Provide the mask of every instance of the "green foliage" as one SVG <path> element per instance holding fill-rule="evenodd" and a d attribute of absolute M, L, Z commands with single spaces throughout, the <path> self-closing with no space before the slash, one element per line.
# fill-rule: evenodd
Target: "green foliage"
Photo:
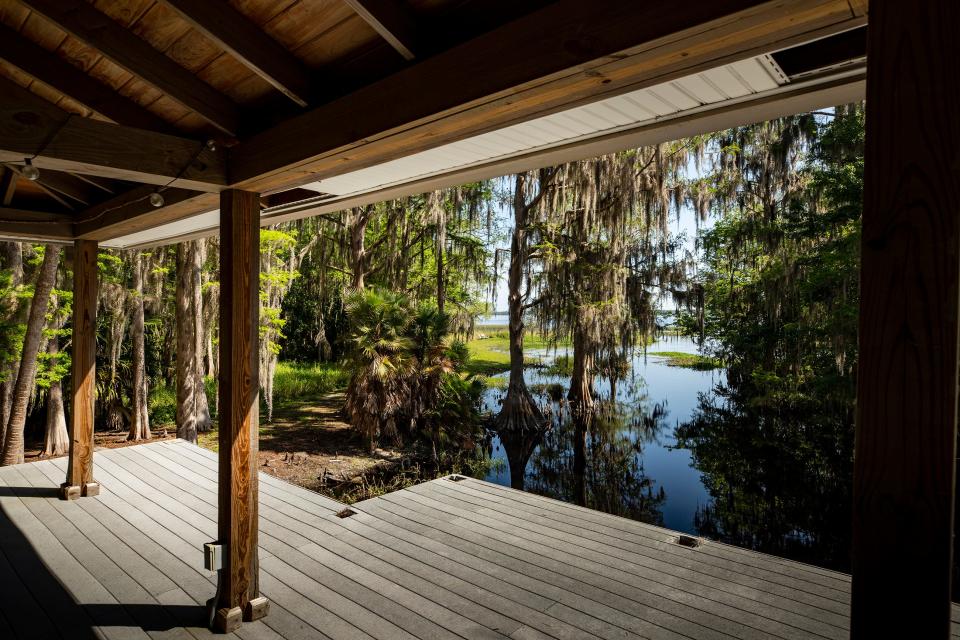
<path fill-rule="evenodd" d="M 304 364 L 285 362 L 280 362 L 277 367 L 274 379 L 274 392 L 276 401 L 280 403 L 313 398 L 344 389 L 349 381 L 347 373 L 339 363 L 324 363 Z"/>
<path fill-rule="evenodd" d="M 722 367 L 721 363 L 716 359 L 698 354 L 679 352 L 662 351 L 649 353 L 649 356 L 665 358 L 668 366 L 687 368 L 704 371 L 708 371 Z"/>
<path fill-rule="evenodd" d="M 460 378 L 468 352 L 466 345 L 449 339 L 449 317 L 427 302 L 414 307 L 406 296 L 381 290 L 357 291 L 348 298 L 346 308 L 351 327 L 348 335 L 350 380 L 347 390 L 346 411 L 352 424 L 368 441 L 372 450 L 383 436 L 399 444 L 405 435 L 428 437 L 436 445 L 456 441 L 462 444 L 468 440 L 465 434 L 471 434 L 473 443 L 479 426 L 479 403 L 483 385 L 479 380 Z"/>
<path fill-rule="evenodd" d="M 720 141 L 725 156 L 714 181 L 723 217 L 702 238 L 706 268 L 702 271 L 703 315 L 687 314 L 680 321 L 688 332 L 703 337 L 707 355 L 724 362 L 727 380 L 712 397 L 703 398 L 693 419 L 676 430 L 679 445 L 690 449 L 714 501 L 699 512 L 696 525 L 703 535 L 844 570 L 848 564 L 857 335 L 860 222 L 863 182 L 863 107 L 841 107 L 831 119 L 798 116 L 722 134 Z"/>

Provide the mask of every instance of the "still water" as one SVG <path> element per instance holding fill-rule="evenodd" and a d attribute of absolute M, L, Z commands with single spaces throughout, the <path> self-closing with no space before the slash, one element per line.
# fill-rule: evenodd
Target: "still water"
<path fill-rule="evenodd" d="M 690 450 L 676 448 L 675 427 L 690 420 L 702 396 L 724 381 L 722 371 L 701 371 L 668 365 L 665 357 L 652 355 L 659 351 L 697 353 L 696 345 L 687 338 L 665 337 L 648 347 L 646 355 L 640 349 L 633 355 L 631 373 L 615 383 L 616 403 L 607 401 L 589 428 L 578 431 L 559 398 L 565 395 L 569 377 L 547 374 L 543 368 L 528 368 L 524 376 L 537 401 L 552 418 L 553 427 L 535 447 L 525 468 L 523 489 L 656 524 L 697 535 L 696 516 L 712 503 L 699 471 L 693 465 Z M 486 480 L 510 487 L 512 483 L 505 448 L 497 436 L 492 441 L 492 456 L 496 462 Z M 484 399 L 486 409 L 496 413 L 505 390 L 490 387 Z M 564 349 L 553 351 L 528 351 L 526 355 L 549 365 Z M 611 382 L 598 377 L 595 387 L 599 399 L 610 400 Z M 504 388 L 508 373 L 494 377 L 503 379 Z"/>

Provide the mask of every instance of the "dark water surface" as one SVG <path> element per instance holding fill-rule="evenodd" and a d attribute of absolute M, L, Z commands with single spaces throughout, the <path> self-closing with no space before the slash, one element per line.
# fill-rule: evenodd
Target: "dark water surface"
<path fill-rule="evenodd" d="M 675 530 L 697 534 L 697 514 L 710 506 L 711 500 L 689 450 L 676 448 L 675 428 L 693 417 L 701 394 L 707 394 L 725 379 L 721 370 L 701 371 L 668 365 L 665 357 L 652 355 L 659 351 L 697 353 L 696 345 L 687 338 L 664 337 L 649 347 L 645 356 L 640 350 L 632 357 L 632 374 L 616 384 L 616 403 L 604 402 L 589 428 L 578 429 L 557 397 L 565 395 L 570 378 L 545 374 L 543 369 L 528 368 L 524 377 L 538 401 L 553 417 L 553 426 L 533 452 L 526 467 L 523 489 L 572 502 L 583 502 L 589 507 L 662 525 Z M 510 487 L 511 479 L 505 450 L 499 438 L 494 437 L 492 455 L 499 462 L 485 479 Z M 486 409 L 496 412 L 504 391 L 490 388 L 485 398 Z M 562 348 L 556 351 L 528 351 L 528 357 L 541 357 L 545 363 L 565 352 Z M 599 378 L 594 388 L 601 399 L 610 398 L 610 382 Z M 578 434 L 582 438 L 581 457 L 577 451 Z M 506 380 L 508 373 L 497 376 Z"/>

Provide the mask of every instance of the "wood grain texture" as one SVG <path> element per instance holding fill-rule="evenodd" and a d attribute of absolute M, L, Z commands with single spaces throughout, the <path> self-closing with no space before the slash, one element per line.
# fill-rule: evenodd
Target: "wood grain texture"
<path fill-rule="evenodd" d="M 22 0 L 23 3 L 60 27 L 74 37 L 90 45 L 111 61 L 158 89 L 183 106 L 194 111 L 226 134 L 236 135 L 239 116 L 235 103 L 189 72 L 117 22 L 82 0 Z"/>
<path fill-rule="evenodd" d="M 39 167 L 162 185 L 180 176 L 172 186 L 218 192 L 227 182 L 225 158 L 222 150 L 211 150 L 203 146 L 205 142 L 71 115 L 11 81 L 0 78 L 0 162 L 22 162 L 24 158 L 40 153 L 33 163 Z"/>
<path fill-rule="evenodd" d="M 93 481 L 93 443 L 96 372 L 96 323 L 98 292 L 97 242 L 79 240 L 74 243 L 73 278 L 74 276 L 71 380 L 72 387 L 69 458 L 66 480 L 68 486 L 82 486 Z"/>
<path fill-rule="evenodd" d="M 165 203 L 162 208 L 158 209 L 149 204 L 149 197 L 156 187 L 144 185 L 131 189 L 108 200 L 87 208 L 76 215 L 75 232 L 78 238 L 100 240 L 105 240 L 137 231 L 147 217 L 152 225 L 168 223 L 193 214 L 217 209 L 219 194 L 192 191 L 186 189 L 170 188 L 161 191 Z"/>
<path fill-rule="evenodd" d="M 162 0 L 175 10 L 190 24 L 231 54 L 238 60 L 300 106 L 306 106 L 310 96 L 310 85 L 309 72 L 298 59 L 268 35 L 259 27 L 223 0 L 207 0 L 203 2 L 188 0 Z"/>
<path fill-rule="evenodd" d="M 219 447 L 218 536 L 221 543 L 226 545 L 223 589 L 219 607 L 245 609 L 251 599 L 259 596 L 258 539 L 258 485 L 257 481 L 258 417 L 259 246 L 260 194 L 230 189 L 220 193 L 221 228 L 220 303 Z"/>
<path fill-rule="evenodd" d="M 957 116 L 960 80 L 960 43 L 954 28 L 960 21 L 960 5 L 953 0 L 933 0 L 919 4 L 884 2 L 871 6 L 868 42 L 867 108 L 857 412 L 854 487 L 852 638 L 902 637 L 945 638 L 950 634 L 951 582 L 958 395 L 958 303 L 960 295 L 960 126 Z"/>
<path fill-rule="evenodd" d="M 399 0 L 343 0 L 352 9 L 402 56 L 407 60 L 413 60 L 416 56 L 419 38 L 415 18 Z"/>
<path fill-rule="evenodd" d="M 854 17 L 846 0 L 799 0 L 795 2 L 758 2 L 754 0 L 732 0 L 684 5 L 669 2 L 627 3 L 609 0 L 587 3 L 576 0 L 564 0 L 514 21 L 252 137 L 230 150 L 231 180 L 235 187 L 269 191 L 372 165 L 604 97 L 633 90 L 789 44 L 863 24 L 866 19 Z"/>
<path fill-rule="evenodd" d="M 41 82 L 59 91 L 88 108 L 120 124 L 168 133 L 172 128 L 160 118 L 131 100 L 117 93 L 110 87 L 92 78 L 74 66 L 8 27 L 0 25 L 0 57 Z"/>

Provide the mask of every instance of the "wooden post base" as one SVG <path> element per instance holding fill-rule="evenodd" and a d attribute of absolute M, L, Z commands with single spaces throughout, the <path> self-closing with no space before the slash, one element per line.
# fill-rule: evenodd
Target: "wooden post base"
<path fill-rule="evenodd" d="M 221 608 L 215 613 L 213 630 L 220 633 L 231 633 L 240 628 L 243 620 L 243 611 L 238 607 L 232 608 Z"/>
<path fill-rule="evenodd" d="M 258 620 L 265 617 L 269 612 L 269 601 L 264 597 L 260 596 L 251 600 L 244 608 L 243 615 L 243 621 L 248 622 Z"/>
<path fill-rule="evenodd" d="M 74 500 L 83 497 L 93 497 L 99 495 L 100 490 L 100 486 L 98 482 L 92 482 L 81 485 L 70 485 L 67 483 L 61 483 L 59 491 L 59 498 L 63 500 Z"/>
<path fill-rule="evenodd" d="M 62 500 L 73 500 L 81 498 L 81 487 L 77 485 L 70 485 L 66 483 L 61 483 L 59 491 L 59 498 Z"/>

